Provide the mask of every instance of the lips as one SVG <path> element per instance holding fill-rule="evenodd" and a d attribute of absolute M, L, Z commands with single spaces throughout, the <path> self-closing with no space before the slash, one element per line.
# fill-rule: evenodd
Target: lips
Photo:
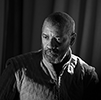
<path fill-rule="evenodd" d="M 53 52 L 53 50 L 49 49 L 47 50 L 46 51 L 46 55 L 53 57 L 57 57 L 58 55 L 58 54 Z"/>

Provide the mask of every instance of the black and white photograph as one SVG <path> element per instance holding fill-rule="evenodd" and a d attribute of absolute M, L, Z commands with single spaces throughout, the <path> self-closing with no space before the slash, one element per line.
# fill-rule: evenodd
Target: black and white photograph
<path fill-rule="evenodd" d="M 101 100 L 101 0 L 0 0 L 0 100 Z"/>

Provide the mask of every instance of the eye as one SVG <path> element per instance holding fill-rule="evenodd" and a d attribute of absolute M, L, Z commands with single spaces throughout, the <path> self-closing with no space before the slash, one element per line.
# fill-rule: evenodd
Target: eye
<path fill-rule="evenodd" d="M 49 36 L 45 34 L 43 34 L 42 37 L 47 40 L 49 39 Z"/>
<path fill-rule="evenodd" d="M 59 37 L 56 38 L 58 42 L 61 42 L 61 38 Z"/>

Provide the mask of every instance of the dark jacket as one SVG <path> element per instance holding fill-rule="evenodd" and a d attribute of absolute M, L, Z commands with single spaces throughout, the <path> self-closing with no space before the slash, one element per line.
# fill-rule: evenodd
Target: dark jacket
<path fill-rule="evenodd" d="M 0 100 L 91 100 L 96 99 L 95 93 L 96 85 L 97 80 L 98 82 L 98 77 L 95 71 L 95 68 L 90 66 L 78 57 L 72 54 L 70 63 L 66 65 L 62 75 L 61 74 L 60 81 L 58 78 L 57 82 L 53 82 L 55 81 L 48 75 L 45 72 L 42 68 L 41 66 L 42 56 L 42 51 L 38 51 L 40 52 L 32 52 L 17 56 L 12 58 L 8 60 L 6 64 L 6 68 L 0 78 Z"/>

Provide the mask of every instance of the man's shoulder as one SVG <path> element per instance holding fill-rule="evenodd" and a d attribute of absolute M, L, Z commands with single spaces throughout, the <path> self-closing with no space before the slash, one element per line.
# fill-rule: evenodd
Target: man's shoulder
<path fill-rule="evenodd" d="M 16 68 L 19 69 L 16 67 L 18 67 L 21 66 L 19 67 L 26 65 L 24 66 L 29 65 L 32 63 L 35 63 L 40 61 L 42 58 L 42 51 L 40 50 L 38 51 L 33 51 L 26 53 L 15 56 L 7 60 L 6 65 L 6 66 L 10 64 Z"/>
<path fill-rule="evenodd" d="M 22 58 L 28 59 L 33 57 L 33 59 L 40 58 L 42 54 L 42 51 L 40 50 L 36 51 L 33 51 L 25 53 L 12 57 L 9 59 L 8 60 L 8 61 L 11 60 Z"/>
<path fill-rule="evenodd" d="M 77 66 L 75 67 L 79 67 L 76 69 L 81 69 L 81 70 L 83 74 L 83 76 L 89 76 L 96 80 L 97 82 L 98 80 L 98 76 L 95 70 L 95 67 L 92 66 L 88 64 L 81 58 L 73 54 L 72 55 L 72 60 L 73 58 L 76 62 Z"/>
<path fill-rule="evenodd" d="M 73 54 L 72 53 L 72 58 L 76 63 L 77 64 L 78 64 L 86 70 L 91 70 L 95 68 L 93 67 L 88 64 L 81 58 L 80 57 Z"/>

